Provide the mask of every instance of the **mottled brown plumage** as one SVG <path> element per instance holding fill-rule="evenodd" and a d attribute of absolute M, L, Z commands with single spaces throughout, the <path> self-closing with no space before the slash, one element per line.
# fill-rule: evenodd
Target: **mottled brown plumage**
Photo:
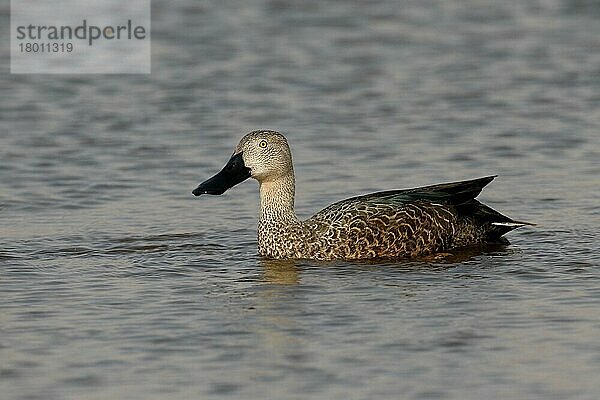
<path fill-rule="evenodd" d="M 269 258 L 286 259 L 290 258 L 319 260 L 393 258 L 415 257 L 472 245 L 500 241 L 503 234 L 527 223 L 515 221 L 482 204 L 475 199 L 485 185 L 494 180 L 493 176 L 466 181 L 402 190 L 379 192 L 351 198 L 332 204 L 305 221 L 298 220 L 294 210 L 295 185 L 291 153 L 285 138 L 278 131 L 253 131 L 240 140 L 230 161 L 221 172 L 198 187 L 193 194 L 221 194 L 230 187 L 249 177 L 257 179 L 260 185 L 261 210 L 258 225 L 258 250 L 261 255 Z"/>

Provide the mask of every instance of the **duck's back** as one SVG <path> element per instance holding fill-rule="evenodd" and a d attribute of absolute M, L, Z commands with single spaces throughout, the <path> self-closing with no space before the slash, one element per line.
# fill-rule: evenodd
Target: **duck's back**
<path fill-rule="evenodd" d="M 499 241 L 503 234 L 523 224 L 515 221 L 486 206 L 474 199 L 486 185 L 495 178 L 492 176 L 478 179 L 410 189 L 381 192 L 350 198 L 333 204 L 317 213 L 303 224 L 311 230 L 312 242 L 306 248 L 308 258 L 336 259 L 385 258 L 411 257 L 439 252 L 480 243 Z"/>

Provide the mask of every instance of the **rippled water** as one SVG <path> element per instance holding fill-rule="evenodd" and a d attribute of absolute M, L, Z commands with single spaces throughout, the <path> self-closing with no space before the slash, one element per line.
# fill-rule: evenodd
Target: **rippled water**
<path fill-rule="evenodd" d="M 381 1 L 356 3 L 329 1 L 199 1 L 153 2 L 153 74 L 128 76 L 8 75 L 7 48 L 0 49 L 4 62 L 0 82 L 0 389 L 2 399 L 211 398 L 361 398 L 594 399 L 600 397 L 600 296 L 598 255 L 600 164 L 600 4 L 594 0 L 497 2 L 493 1 Z M 306 217 L 334 201 L 360 193 L 499 174 L 480 199 L 507 214 L 539 225 L 510 233 L 511 246 L 473 250 L 450 259 L 382 264 L 262 261 L 256 254 L 255 228 L 258 203 L 256 183 L 246 182 L 221 197 L 194 198 L 189 191 L 223 165 L 243 132 L 258 128 L 279 129 L 288 135 L 296 160 L 298 214 Z M 2 5 L 2 24 L 8 23 L 8 9 Z"/>

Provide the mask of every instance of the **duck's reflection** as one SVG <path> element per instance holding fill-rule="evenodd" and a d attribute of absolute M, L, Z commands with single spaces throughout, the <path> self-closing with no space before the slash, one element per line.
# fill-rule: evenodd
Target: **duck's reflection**
<path fill-rule="evenodd" d="M 320 363 L 320 345 L 314 346 L 315 332 L 330 329 L 336 329 L 345 325 L 357 324 L 356 329 L 370 331 L 372 318 L 362 318 L 361 310 L 371 310 L 374 306 L 370 301 L 381 301 L 381 304 L 394 303 L 394 307 L 405 307 L 399 303 L 419 301 L 424 298 L 437 296 L 444 286 L 444 276 L 459 277 L 467 284 L 469 280 L 478 279 L 488 273 L 485 267 L 486 258 L 478 259 L 483 253 L 492 256 L 505 253 L 507 248 L 487 246 L 483 248 L 472 248 L 445 254 L 438 254 L 422 260 L 387 260 L 323 262 L 300 260 L 285 260 L 259 259 L 259 265 L 262 269 L 260 279 L 262 284 L 253 285 L 255 292 L 251 325 L 258 339 L 256 344 L 261 355 L 251 370 L 257 380 L 275 381 L 288 372 L 307 371 L 306 374 L 325 375 L 327 371 L 314 366 Z M 480 266 L 473 269 L 472 274 L 467 267 L 459 274 L 446 275 L 444 271 L 455 267 L 466 261 Z M 441 275 L 440 281 L 432 281 L 431 277 L 422 275 L 421 271 Z M 346 305 L 350 294 L 356 303 L 352 306 Z M 389 300 L 382 299 L 380 293 L 383 289 Z M 331 288 L 341 287 L 339 291 Z"/>
<path fill-rule="evenodd" d="M 263 268 L 263 281 L 267 283 L 281 285 L 296 285 L 300 283 L 300 272 L 295 260 L 278 260 L 262 258 L 261 260 L 261 264 Z"/>

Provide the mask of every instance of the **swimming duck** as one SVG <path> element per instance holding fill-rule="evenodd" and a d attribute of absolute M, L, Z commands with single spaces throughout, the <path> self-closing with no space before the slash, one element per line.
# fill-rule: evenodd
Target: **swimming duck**
<path fill-rule="evenodd" d="M 246 134 L 236 147 L 230 159 L 220 172 L 202 183 L 192 192 L 196 197 L 205 194 L 218 195 L 249 178 L 257 179 L 260 189 L 260 214 L 258 224 L 258 251 L 261 256 L 277 259 L 313 259 L 317 260 L 397 258 L 418 257 L 472 245 L 507 241 L 501 236 L 514 229 L 529 224 L 511 219 L 474 199 L 495 176 L 409 189 L 378 192 L 350 198 L 334 203 L 304 221 L 299 220 L 294 212 L 295 181 L 291 151 L 286 139 L 281 133 L 270 130 L 258 130 Z"/>

